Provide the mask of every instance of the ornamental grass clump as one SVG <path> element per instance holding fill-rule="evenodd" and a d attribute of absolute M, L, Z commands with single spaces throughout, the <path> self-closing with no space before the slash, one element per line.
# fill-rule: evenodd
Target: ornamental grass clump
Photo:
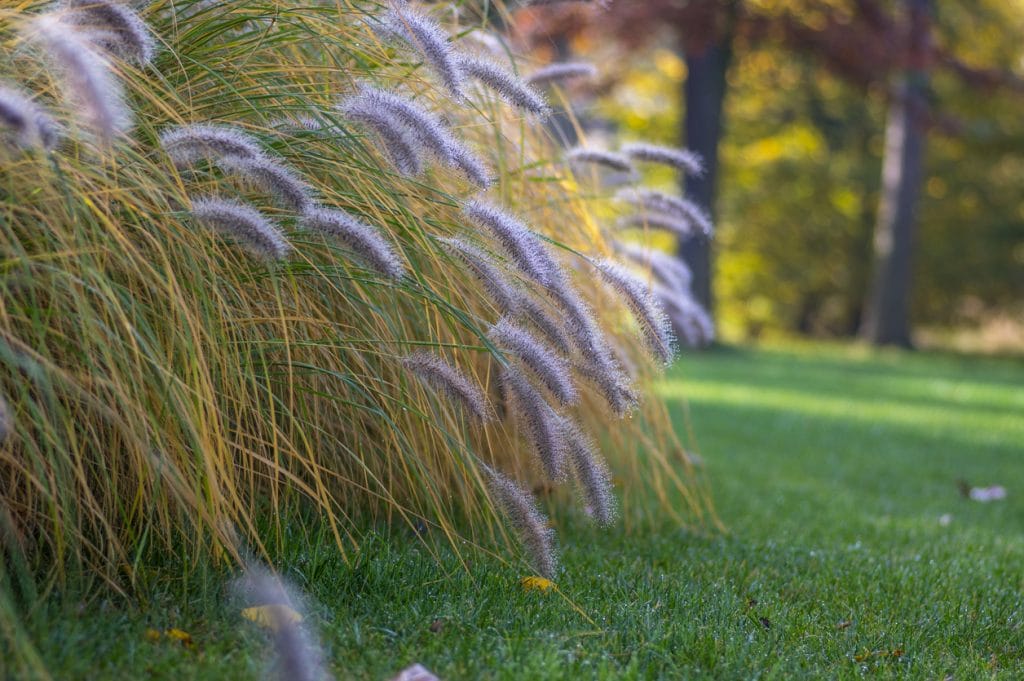
<path fill-rule="evenodd" d="M 585 200 L 561 168 L 561 153 L 542 124 L 473 87 L 456 103 L 444 82 L 396 57 L 389 46 L 370 39 L 363 19 L 380 4 L 313 3 L 299 11 L 266 12 L 266 2 L 236 0 L 226 13 L 201 0 L 154 4 L 142 13 L 159 48 L 143 70 L 107 51 L 83 23 L 52 14 L 50 2 L 0 5 L 0 74 L 22 97 L 5 99 L 0 131 L 16 143 L 38 137 L 49 153 L 21 153 L 1 168 L 0 239 L 7 257 L 0 324 L 0 390 L 16 423 L 0 450 L 0 516 L 5 524 L 0 560 L 51 586 L 77 573 L 129 593 L 150 563 L 182 555 L 182 581 L 207 561 L 237 560 L 236 539 L 269 555 L 300 521 L 322 526 L 345 561 L 358 556 L 367 529 L 388 521 L 426 528 L 458 552 L 503 543 L 506 516 L 538 572 L 556 575 L 551 534 L 525 489 L 573 470 L 593 490 L 599 477 L 576 470 L 565 418 L 589 435 L 616 476 L 625 528 L 641 523 L 653 497 L 664 515 L 693 528 L 714 521 L 705 490 L 695 479 L 664 407 L 653 400 L 634 406 L 659 369 L 632 337 L 633 324 L 611 291 L 595 285 L 590 259 L 611 252 Z M 30 129 L 39 110 L 48 111 L 61 143 Z M 278 123 L 304 116 L 323 123 L 315 133 Z M 560 513 L 576 510 L 559 490 L 544 502 Z M 550 179 L 526 174 L 546 165 L 557 169 Z M 445 38 L 448 51 L 461 54 L 463 38 Z M 493 177 L 501 190 L 480 194 Z M 419 5 L 419 17 L 443 10 Z M 595 520 L 606 515 L 589 500 Z"/>

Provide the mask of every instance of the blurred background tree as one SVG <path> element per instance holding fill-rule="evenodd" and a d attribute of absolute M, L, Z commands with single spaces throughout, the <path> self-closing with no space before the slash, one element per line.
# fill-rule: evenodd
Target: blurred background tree
<path fill-rule="evenodd" d="M 696 292 L 707 301 L 714 289 L 716 315 L 726 337 L 755 337 L 765 333 L 792 332 L 822 336 L 852 336 L 860 331 L 873 342 L 908 344 L 911 330 L 981 325 L 993 319 L 1020 319 L 1024 300 L 1024 132 L 1021 74 L 1024 70 L 1024 3 L 988 0 L 935 3 L 922 0 L 651 0 L 641 3 L 615 1 L 604 13 L 578 7 L 522 10 L 516 25 L 543 58 L 588 57 L 620 65 L 599 83 L 596 103 L 581 110 L 583 120 L 610 122 L 621 137 L 688 145 L 705 154 L 712 169 L 702 184 L 691 181 L 684 190 L 694 199 L 713 207 L 719 227 L 713 268 L 701 270 L 706 246 L 697 240 L 681 248 L 697 275 Z M 919 172 L 913 172 L 892 134 L 894 155 L 909 172 L 893 179 L 888 205 L 881 199 L 887 121 L 905 121 L 918 145 Z M 896 228 L 907 247 L 894 254 L 884 247 Z M 557 54 L 547 48 L 556 32 L 564 45 Z M 633 59 L 607 59 L 607 52 L 629 53 Z"/>

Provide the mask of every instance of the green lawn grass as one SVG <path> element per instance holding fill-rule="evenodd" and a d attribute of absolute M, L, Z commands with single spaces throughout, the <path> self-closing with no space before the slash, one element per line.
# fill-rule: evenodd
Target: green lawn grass
<path fill-rule="evenodd" d="M 509 678 L 1024 678 L 1024 363 L 811 346 L 785 350 L 726 349 L 685 358 L 658 389 L 679 416 L 687 398 L 726 535 L 698 536 L 662 527 L 629 536 L 592 530 L 570 518 L 562 520 L 564 574 L 559 581 L 562 595 L 523 592 L 517 574 L 497 564 L 476 563 L 468 573 L 446 558 L 439 566 L 418 542 L 400 536 L 368 542 L 355 565 L 345 566 L 328 547 L 292 555 L 290 575 L 313 601 L 309 622 L 318 628 L 337 678 L 383 678 L 416 661 L 448 679 Z M 26 624 L 58 678 L 261 678 L 268 654 L 264 634 L 226 605 L 215 576 L 186 585 L 156 581 L 140 612 L 105 602 L 39 608 Z M 977 485 L 1002 484 L 1009 498 L 988 505 L 964 499 L 956 491 L 958 477 Z M 144 629 L 173 627 L 189 630 L 197 644 L 191 651 L 167 641 L 149 642 Z M 589 623 L 567 598 L 589 615 Z"/>

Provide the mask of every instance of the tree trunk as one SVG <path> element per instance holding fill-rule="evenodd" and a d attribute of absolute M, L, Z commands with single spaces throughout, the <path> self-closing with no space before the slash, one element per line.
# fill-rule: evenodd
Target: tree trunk
<path fill-rule="evenodd" d="M 715 215 L 713 210 L 719 161 L 719 143 L 722 131 L 723 106 L 726 89 L 726 74 L 732 55 L 731 36 L 726 36 L 697 54 L 687 54 L 686 59 L 688 74 L 684 86 L 685 108 L 684 134 L 687 147 L 703 156 L 706 169 L 702 177 L 687 177 L 684 182 L 684 194 L 711 215 Z M 695 299 L 713 315 L 712 257 L 709 239 L 695 237 L 682 242 L 678 255 L 683 258 L 693 272 L 692 290 Z"/>
<path fill-rule="evenodd" d="M 928 77 L 925 63 L 930 29 L 929 20 L 931 0 L 905 0 L 909 12 L 908 59 L 907 67 L 889 109 L 882 174 L 882 190 L 874 241 L 873 279 L 866 304 L 861 337 L 876 345 L 912 346 L 909 317 L 913 254 L 916 228 L 918 199 L 922 182 L 926 132 L 923 123 L 927 105 L 926 100 Z"/>

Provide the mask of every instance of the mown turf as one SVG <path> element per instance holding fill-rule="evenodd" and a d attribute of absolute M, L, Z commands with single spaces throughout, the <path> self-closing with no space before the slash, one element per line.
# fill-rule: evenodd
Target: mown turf
<path fill-rule="evenodd" d="M 701 538 L 668 527 L 632 536 L 594 531 L 569 518 L 562 520 L 564 576 L 558 581 L 563 595 L 524 592 L 509 569 L 481 561 L 467 574 L 451 559 L 438 566 L 414 540 L 396 538 L 369 542 L 355 565 L 346 567 L 328 548 L 292 556 L 290 574 L 314 603 L 309 621 L 321 632 L 336 677 L 382 679 L 416 661 L 448 679 L 507 678 L 1024 678 L 1024 363 L 812 347 L 795 350 L 725 350 L 685 359 L 659 389 L 679 415 L 687 397 L 720 514 L 730 534 Z M 28 624 L 56 678 L 260 678 L 269 655 L 263 633 L 226 604 L 215 576 L 186 587 L 157 581 L 140 615 L 116 603 L 41 609 Z M 988 505 L 960 498 L 954 481 L 961 478 L 975 485 L 1002 484 L 1009 498 Z M 187 629 L 197 643 L 192 649 L 145 638 L 146 627 Z"/>

